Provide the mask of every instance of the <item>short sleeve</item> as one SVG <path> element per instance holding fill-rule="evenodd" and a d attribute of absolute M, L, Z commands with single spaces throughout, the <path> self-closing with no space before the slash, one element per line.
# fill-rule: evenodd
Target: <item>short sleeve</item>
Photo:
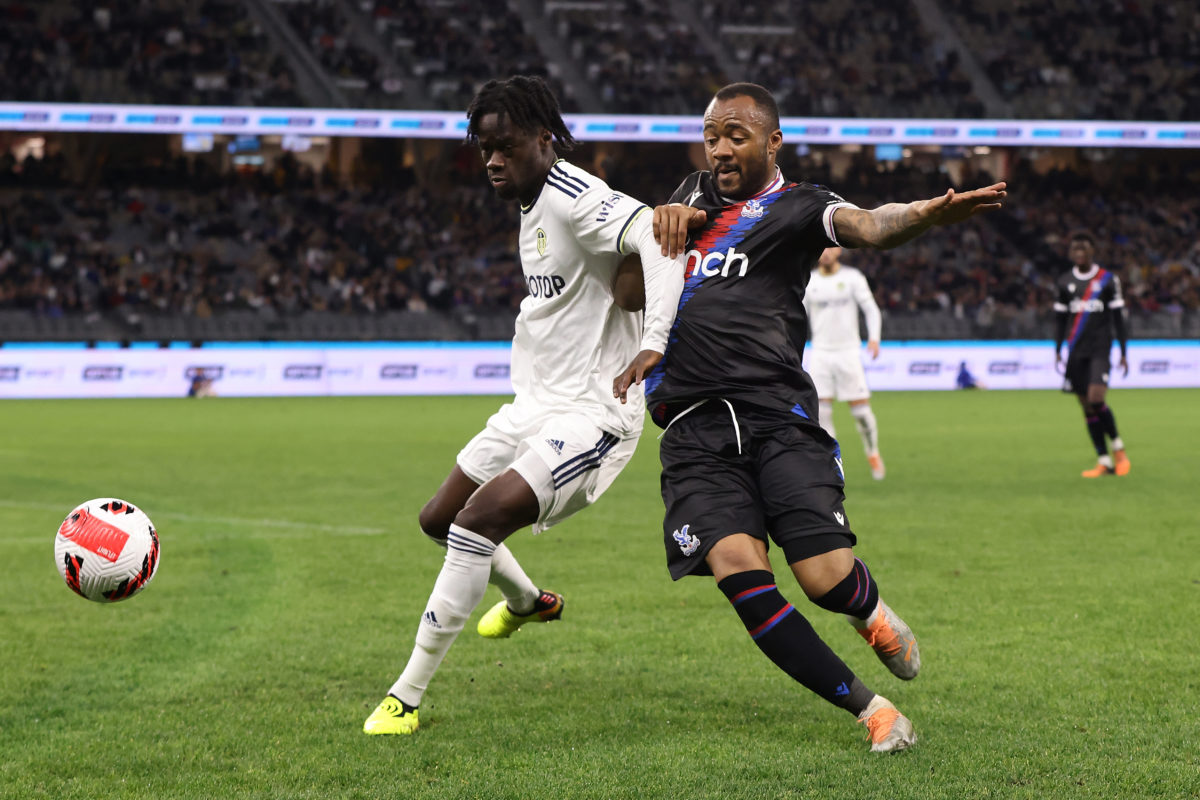
<path fill-rule="evenodd" d="M 1069 311 L 1070 293 L 1065 285 L 1059 283 L 1057 287 L 1056 299 L 1052 307 L 1055 312 L 1064 313 Z"/>
<path fill-rule="evenodd" d="M 826 187 L 808 184 L 802 184 L 797 188 L 804 193 L 802 202 L 796 204 L 795 213 L 792 223 L 799 231 L 806 245 L 814 249 L 822 249 L 841 245 L 837 240 L 833 225 L 833 214 L 840 208 L 859 208 Z"/>
<path fill-rule="evenodd" d="M 1108 309 L 1117 309 L 1124 308 L 1125 304 L 1123 297 L 1120 279 L 1115 273 L 1112 275 L 1111 290 L 1111 296 L 1107 304 Z"/>
<path fill-rule="evenodd" d="M 630 252 L 625 240 L 632 224 L 642 213 L 650 213 L 648 206 L 629 196 L 612 190 L 598 178 L 594 183 L 579 194 L 572 202 L 570 208 L 570 219 L 571 227 L 581 247 L 594 254 L 607 253 L 624 254 Z"/>

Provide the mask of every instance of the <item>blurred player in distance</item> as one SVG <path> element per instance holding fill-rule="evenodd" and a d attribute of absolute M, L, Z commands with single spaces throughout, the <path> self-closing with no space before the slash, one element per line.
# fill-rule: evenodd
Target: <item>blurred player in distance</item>
<path fill-rule="evenodd" d="M 808 322 L 810 351 L 808 371 L 814 382 L 819 400 L 819 422 L 832 438 L 836 439 L 833 417 L 833 400 L 847 402 L 861 438 L 873 479 L 883 480 L 886 468 L 879 452 L 877 421 L 870 404 L 870 394 L 862 362 L 859 323 L 860 309 L 865 320 L 868 335 L 867 350 L 874 360 L 880 354 L 881 314 L 865 277 L 858 269 L 840 263 L 841 247 L 830 247 L 823 251 L 803 293 L 803 304 Z"/>
<path fill-rule="evenodd" d="M 1066 341 L 1068 354 L 1063 371 L 1065 378 L 1063 391 L 1075 394 L 1082 408 L 1088 432 L 1097 454 L 1097 466 L 1082 472 L 1082 477 L 1095 478 L 1109 475 L 1126 476 L 1132 468 L 1111 409 L 1106 402 L 1114 331 L 1120 347 L 1120 365 L 1124 376 L 1128 376 L 1127 337 L 1124 316 L 1124 302 L 1117 274 L 1100 267 L 1094 260 L 1095 243 L 1090 233 L 1078 232 L 1070 237 L 1067 255 L 1072 266 L 1058 281 L 1058 294 L 1054 307 L 1056 314 L 1055 352 L 1057 366 L 1063 365 L 1062 346 Z M 1109 440 L 1114 452 L 1109 455 Z"/>
<path fill-rule="evenodd" d="M 422 531 L 446 547 L 445 561 L 418 624 L 415 645 L 402 674 L 363 726 L 367 734 L 412 734 L 418 727 L 418 706 L 435 671 L 492 581 L 505 597 L 481 618 L 477 631 L 487 638 L 505 638 L 527 622 L 559 619 L 564 598 L 535 586 L 503 543 L 510 534 L 532 524 L 535 533 L 565 519 L 598 499 L 632 456 L 643 425 L 644 401 L 640 394 L 627 406 L 612 398 L 610 377 L 631 361 L 639 378 L 661 359 L 682 287 L 682 264 L 660 254 L 653 237 L 650 208 L 557 156 L 555 145 L 568 150 L 574 142 L 552 93 L 540 78 L 517 76 L 484 84 L 468 108 L 468 138 L 479 147 L 490 183 L 501 198 L 520 202 L 519 252 L 529 293 L 520 306 L 512 348 L 511 374 L 515 395 L 458 454 L 456 466 L 418 516 Z M 624 282 L 627 294 L 629 265 L 618 267 L 630 253 L 641 253 L 643 313 L 626 311 L 614 306 L 614 287 Z"/>
<path fill-rule="evenodd" d="M 646 397 L 653 421 L 661 427 L 662 492 L 665 506 L 664 540 L 671 576 L 712 575 L 758 648 L 784 672 L 827 701 L 851 713 L 867 727 L 873 752 L 901 751 L 916 742 L 912 724 L 889 700 L 872 692 L 824 642 L 800 612 L 779 591 L 767 554 L 769 540 L 777 543 L 806 596 L 819 607 L 845 616 L 895 676 L 911 680 L 920 670 L 919 652 L 913 631 L 882 600 L 874 578 L 852 549 L 857 540 L 845 515 L 840 455 L 835 441 L 817 424 L 817 396 L 787 320 L 822 250 L 836 246 L 886 248 L 898 246 L 933 226 L 951 224 L 1000 206 L 1006 184 L 864 211 L 824 187 L 786 181 L 774 161 L 783 141 L 776 102 L 763 86 L 741 83 L 718 90 L 703 117 L 703 141 L 709 169 L 687 177 L 666 205 L 655 209 L 655 230 L 664 254 L 688 253 L 686 282 L 666 353 L 646 379 Z M 636 362 L 614 378 L 613 393 L 620 398 L 638 381 Z"/>
<path fill-rule="evenodd" d="M 956 375 L 956 388 L 962 390 L 969 390 L 973 389 L 986 390 L 987 386 L 980 382 L 970 371 L 966 360 L 962 360 Z"/>

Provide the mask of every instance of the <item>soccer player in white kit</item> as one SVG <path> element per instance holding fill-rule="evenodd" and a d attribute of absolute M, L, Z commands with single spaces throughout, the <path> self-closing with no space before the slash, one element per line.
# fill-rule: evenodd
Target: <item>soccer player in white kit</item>
<path fill-rule="evenodd" d="M 640 390 L 625 405 L 612 395 L 612 375 L 635 368 L 639 378 L 661 360 L 683 287 L 684 261 L 666 257 L 654 240 L 650 208 L 608 187 L 603 180 L 556 157 L 555 142 L 567 149 L 574 143 L 552 94 L 540 78 L 517 76 L 485 84 L 468 108 L 468 137 L 480 147 L 490 182 L 500 197 L 521 201 L 520 258 L 530 293 L 522 302 L 512 346 L 511 377 L 516 397 L 490 417 L 485 428 L 463 448 L 451 473 L 419 515 L 423 532 L 447 546 L 445 561 L 419 623 L 415 646 L 405 669 L 364 725 L 367 734 L 411 734 L 418 729 L 418 706 L 436 669 L 491 582 L 506 597 L 478 623 L 481 635 L 504 637 L 528 621 L 558 619 L 564 602 L 558 594 L 537 589 L 502 543 L 510 534 L 530 524 L 536 532 L 561 521 L 597 500 L 632 456 L 644 422 L 644 399 Z M 625 310 L 614 303 L 614 288 L 623 256 L 640 253 L 644 285 L 644 312 Z"/>
<path fill-rule="evenodd" d="M 833 418 L 833 400 L 846 401 L 854 418 L 874 480 L 883 480 L 886 468 L 879 453 L 877 421 L 870 405 L 870 395 L 860 353 L 862 345 L 859 329 L 859 311 L 862 311 L 868 333 L 867 349 L 873 360 L 879 357 L 881 336 L 881 315 L 865 277 L 858 269 L 840 264 L 841 247 L 831 247 L 824 251 L 818 260 L 818 269 L 811 274 L 803 302 L 809 325 L 810 351 L 808 370 L 818 392 L 820 425 L 836 440 Z"/>

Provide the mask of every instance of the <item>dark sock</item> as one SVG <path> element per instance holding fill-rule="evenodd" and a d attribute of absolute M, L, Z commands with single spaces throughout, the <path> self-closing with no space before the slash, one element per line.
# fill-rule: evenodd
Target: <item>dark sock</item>
<path fill-rule="evenodd" d="M 1104 457 L 1108 452 L 1105 436 L 1104 424 L 1101 418 L 1100 404 L 1089 404 L 1086 411 L 1085 416 L 1088 431 L 1098 455 Z"/>
<path fill-rule="evenodd" d="M 718 582 L 718 587 L 727 597 L 760 650 L 784 672 L 824 699 L 857 715 L 864 709 L 874 696 L 820 638 L 808 622 L 779 592 L 773 574 L 763 569 L 733 574 Z"/>
<path fill-rule="evenodd" d="M 812 600 L 817 605 L 832 612 L 848 614 L 863 620 L 868 618 L 875 608 L 879 597 L 878 587 L 865 564 L 856 557 L 852 568 L 845 578 L 822 597 Z"/>
<path fill-rule="evenodd" d="M 1103 426 L 1104 433 L 1111 439 L 1115 439 L 1119 437 L 1114 416 L 1110 408 L 1105 403 L 1100 410 L 1100 419 Z"/>

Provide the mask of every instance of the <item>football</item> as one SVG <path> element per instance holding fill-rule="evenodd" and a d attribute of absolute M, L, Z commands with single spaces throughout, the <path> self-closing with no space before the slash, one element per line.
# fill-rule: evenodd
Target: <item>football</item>
<path fill-rule="evenodd" d="M 55 560 L 59 572 L 69 588 L 86 599 L 104 604 L 127 599 L 140 592 L 156 574 L 159 558 L 159 542 L 157 532 L 147 515 L 138 508 L 122 500 L 110 498 L 98 498 L 81 504 L 71 511 L 61 525 L 55 538 Z"/>

